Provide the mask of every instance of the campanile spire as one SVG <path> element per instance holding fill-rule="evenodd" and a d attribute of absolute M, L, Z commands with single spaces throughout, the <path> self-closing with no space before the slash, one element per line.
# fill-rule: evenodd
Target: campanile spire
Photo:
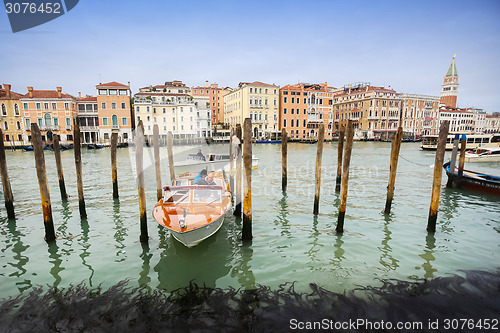
<path fill-rule="evenodd" d="M 453 58 L 448 70 L 444 78 L 444 83 L 443 81 L 440 102 L 440 106 L 453 108 L 457 107 L 458 79 L 458 73 L 456 68 L 455 59 L 455 55 L 453 55 Z"/>

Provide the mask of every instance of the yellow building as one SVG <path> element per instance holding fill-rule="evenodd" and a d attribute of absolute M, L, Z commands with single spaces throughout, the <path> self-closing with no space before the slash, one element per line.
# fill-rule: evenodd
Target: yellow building
<path fill-rule="evenodd" d="M 11 84 L 3 84 L 3 90 L 0 84 L 0 121 L 4 138 L 4 146 L 9 147 L 23 146 L 23 119 L 21 113 L 21 104 L 20 99 L 22 95 L 11 91 Z"/>
<path fill-rule="evenodd" d="M 388 138 L 390 134 L 396 131 L 399 125 L 400 119 L 400 101 L 397 93 L 389 87 L 387 88 L 371 86 L 369 83 L 355 83 L 357 84 L 348 85 L 335 93 L 334 106 L 335 131 L 339 130 L 341 125 L 346 126 L 348 120 L 354 121 L 354 138 L 367 140 Z"/>
<path fill-rule="evenodd" d="M 440 100 L 439 97 L 413 94 L 400 94 L 401 103 L 401 125 L 403 129 L 403 132 L 411 134 L 411 136 L 416 137 L 423 135 L 434 135 L 438 134 L 438 128 L 437 123 Z"/>
<path fill-rule="evenodd" d="M 268 138 L 279 133 L 279 86 L 255 81 L 251 83 L 241 82 L 237 88 L 227 93 L 224 97 L 224 122 L 234 127 L 238 124 L 243 125 L 245 118 L 250 118 L 252 122 L 252 133 L 254 138 Z"/>

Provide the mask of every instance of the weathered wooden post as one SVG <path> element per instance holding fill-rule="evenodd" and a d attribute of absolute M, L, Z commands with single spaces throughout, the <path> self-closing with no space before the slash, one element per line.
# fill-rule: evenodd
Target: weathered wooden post
<path fill-rule="evenodd" d="M 51 242 L 55 241 L 55 232 L 53 222 L 49 190 L 47 182 L 46 170 L 41 135 L 38 125 L 35 123 L 31 124 L 32 139 L 34 151 L 38 182 L 39 184 L 45 228 L 45 239 L 47 242 Z"/>
<path fill-rule="evenodd" d="M 393 138 L 391 147 L 390 166 L 390 172 L 388 188 L 387 193 L 386 203 L 384 213 L 389 214 L 390 212 L 393 198 L 395 185 L 397 167 L 399 154 L 403 135 L 402 127 L 399 127 L 396 134 Z"/>
<path fill-rule="evenodd" d="M 59 184 L 60 191 L 62 200 L 65 201 L 67 200 L 67 194 L 66 192 L 62 166 L 61 159 L 59 141 L 59 137 L 57 134 L 53 136 L 53 147 L 56 164 L 58 174 Z"/>
<path fill-rule="evenodd" d="M 245 173 L 244 181 L 243 186 L 244 197 L 243 206 L 243 219 L 242 240 L 252 240 L 252 208 L 251 187 L 252 165 L 252 127 L 250 118 L 246 118 L 244 121 L 244 135 L 243 158 Z"/>
<path fill-rule="evenodd" d="M 281 140 L 282 142 L 281 148 L 282 152 L 282 192 L 286 194 L 287 188 L 287 132 L 285 128 L 282 128 Z"/>
<path fill-rule="evenodd" d="M 354 125 L 352 121 L 353 120 L 349 120 L 347 125 L 346 142 L 342 166 L 341 193 L 341 201 L 339 209 L 338 219 L 336 228 L 336 232 L 341 233 L 343 232 L 344 221 L 345 217 L 347 197 L 348 188 L 349 170 L 352 148 L 354 132 Z"/>
<path fill-rule="evenodd" d="M 433 180 L 431 202 L 428 221 L 427 231 L 434 234 L 436 227 L 437 216 L 439 204 L 439 199 L 441 183 L 443 166 L 444 157 L 446 145 L 447 137 L 449 129 L 449 121 L 443 121 L 440 126 L 438 142 L 436 151 L 436 155 L 434 167 L 434 175 Z"/>
<path fill-rule="evenodd" d="M 230 189 L 233 194 L 234 192 L 234 160 L 235 162 L 234 155 L 235 151 L 233 145 L 233 141 L 234 129 L 235 128 L 231 127 L 230 132 L 230 145 L 229 149 L 230 161 L 230 170 L 229 177 Z"/>
<path fill-rule="evenodd" d="M 4 142 L 3 133 L 0 128 L 0 167 L 1 177 L 3 188 L 5 202 L 5 206 L 7 211 L 8 219 L 15 219 L 15 215 L 13 201 L 13 196 L 11 188 L 10 180 L 9 179 L 6 160 Z"/>
<path fill-rule="evenodd" d="M 79 125 L 77 119 L 78 118 L 74 118 L 74 133 L 73 137 L 74 145 L 74 152 L 76 171 L 77 182 L 79 201 L 79 210 L 81 219 L 85 219 L 87 217 L 84 198 L 82 172 L 81 151 L 81 147 L 80 140 L 81 142 Z"/>
<path fill-rule="evenodd" d="M 342 167 L 343 149 L 345 132 L 345 128 L 342 124 L 339 132 L 338 147 L 337 168 L 336 185 L 335 190 L 336 192 L 340 192 L 341 187 Z"/>
<path fill-rule="evenodd" d="M 146 207 L 145 188 L 143 166 L 143 156 L 144 134 L 142 120 L 140 120 L 136 130 L 135 144 L 136 150 L 136 166 L 138 189 L 139 202 L 140 222 L 140 243 L 148 242 L 148 235 L 147 222 Z"/>
<path fill-rule="evenodd" d="M 174 161 L 173 156 L 173 138 L 172 133 L 170 130 L 167 135 L 167 147 L 169 164 L 170 178 L 171 178 L 170 183 L 171 184 L 172 184 L 175 177 Z"/>
<path fill-rule="evenodd" d="M 160 200 L 162 197 L 162 188 L 160 160 L 159 133 L 159 128 L 157 124 L 156 123 L 153 127 L 153 141 L 154 149 L 155 169 L 156 173 L 157 195 L 157 200 Z"/>
<path fill-rule="evenodd" d="M 241 206 L 242 198 L 241 200 L 242 186 L 242 142 L 241 144 L 242 138 L 242 129 L 240 124 L 236 124 L 236 135 L 239 141 L 237 146 L 235 148 L 236 161 L 235 184 L 235 204 L 234 215 L 240 217 L 241 215 Z"/>
<path fill-rule="evenodd" d="M 466 136 L 464 133 L 462 136 L 460 154 L 459 158 L 459 162 L 456 187 L 461 188 L 462 185 L 463 173 L 465 161 L 466 140 Z"/>
<path fill-rule="evenodd" d="M 321 184 L 321 171 L 322 157 L 324 141 L 324 124 L 322 123 L 319 128 L 318 134 L 317 151 L 316 159 L 315 182 L 315 194 L 313 212 L 314 215 L 318 215 L 319 211 L 320 190 Z"/>
<path fill-rule="evenodd" d="M 453 146 L 450 164 L 450 172 L 454 173 L 455 168 L 456 164 L 456 159 L 458 148 L 458 146 L 460 135 L 456 133 L 453 142 Z M 453 178 L 449 176 L 446 187 L 451 188 L 453 185 Z"/>
<path fill-rule="evenodd" d="M 119 198 L 118 186 L 117 175 L 117 162 L 116 158 L 117 152 L 117 147 L 118 133 L 112 133 L 111 140 L 111 166 L 112 172 L 113 194 L 113 198 L 115 199 Z"/>

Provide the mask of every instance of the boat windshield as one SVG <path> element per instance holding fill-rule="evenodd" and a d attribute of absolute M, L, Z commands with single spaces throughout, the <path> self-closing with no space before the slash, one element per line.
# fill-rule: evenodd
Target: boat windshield
<path fill-rule="evenodd" d="M 193 189 L 193 203 L 221 203 L 222 201 L 221 190 L 219 189 L 202 189 L 196 188 L 198 189 Z"/>
<path fill-rule="evenodd" d="M 172 203 L 175 205 L 182 203 L 189 203 L 192 196 L 192 203 L 222 203 L 222 193 L 223 187 L 216 185 L 202 185 L 198 186 L 194 185 L 190 185 L 188 186 L 170 186 L 164 187 L 165 191 L 163 201 L 165 203 Z"/>
<path fill-rule="evenodd" d="M 189 202 L 190 196 L 190 192 L 189 188 L 171 188 L 165 192 L 163 200 L 164 203 L 173 203 L 176 205 L 180 203 L 185 203 Z"/>

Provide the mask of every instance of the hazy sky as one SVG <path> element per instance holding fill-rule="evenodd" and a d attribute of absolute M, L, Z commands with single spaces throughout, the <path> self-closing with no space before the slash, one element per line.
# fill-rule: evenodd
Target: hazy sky
<path fill-rule="evenodd" d="M 500 111 L 500 100 L 496 87 L 500 72 L 497 57 L 500 53 L 500 1 L 271 1 L 178 1 L 81 0 L 75 8 L 61 17 L 37 27 L 13 34 L 5 12 L 0 13 L 0 83 L 11 83 L 14 91 L 25 94 L 29 85 L 39 89 L 53 89 L 61 85 L 64 92 L 76 95 L 80 92 L 95 95 L 95 85 L 101 82 L 117 81 L 125 84 L 130 81 L 134 93 L 141 87 L 180 79 L 189 86 L 203 85 L 205 80 L 224 86 L 234 87 L 240 82 L 260 81 L 279 85 L 326 82 L 335 87 L 359 81 L 392 88 L 399 92 L 439 96 L 443 78 L 455 53 L 460 86 L 458 96 L 458 107 L 482 107 L 488 112 Z"/>

